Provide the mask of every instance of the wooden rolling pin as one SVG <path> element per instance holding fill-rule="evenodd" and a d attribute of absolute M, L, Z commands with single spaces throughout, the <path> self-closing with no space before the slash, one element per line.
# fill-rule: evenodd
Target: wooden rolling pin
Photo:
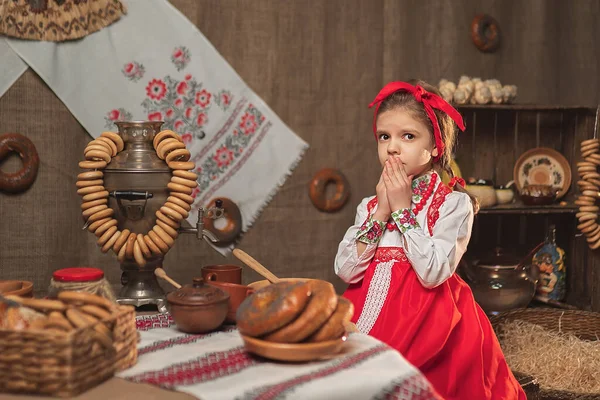
<path fill-rule="evenodd" d="M 233 255 L 245 264 L 272 283 L 275 283 L 279 282 L 279 278 L 276 276 L 260 263 L 252 257 L 245 252 L 237 248 L 233 250 Z"/>

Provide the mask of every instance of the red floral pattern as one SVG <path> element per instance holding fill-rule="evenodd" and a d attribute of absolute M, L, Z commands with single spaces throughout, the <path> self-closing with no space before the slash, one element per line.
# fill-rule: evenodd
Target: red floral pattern
<path fill-rule="evenodd" d="M 167 91 L 167 87 L 164 81 L 156 79 L 152 79 L 146 87 L 146 93 L 149 98 L 153 100 L 161 100 L 164 98 Z"/>
<path fill-rule="evenodd" d="M 374 220 L 371 215 L 362 225 L 357 233 L 356 238 L 363 243 L 372 244 L 378 243 L 383 234 L 385 224 L 382 222 Z"/>
<path fill-rule="evenodd" d="M 203 87 L 202 83 L 196 81 L 191 75 L 187 74 L 184 80 L 178 80 L 170 76 L 161 79 L 153 78 L 146 87 L 146 99 L 141 103 L 148 119 L 164 121 L 163 128 L 173 130 L 181 134 L 189 135 L 187 140 L 189 145 L 195 140 L 202 140 L 206 135 L 204 129 L 209 122 L 212 104 L 215 97 L 208 89 Z M 225 97 L 231 103 L 232 97 L 229 91 L 221 90 L 217 96 L 221 99 Z M 229 105 L 223 106 L 222 101 L 214 101 L 224 112 Z"/>
<path fill-rule="evenodd" d="M 112 129 L 114 125 L 114 122 L 121 121 L 131 120 L 132 118 L 131 113 L 122 108 L 121 108 L 111 110 L 106 114 L 105 119 L 105 127 L 108 129 Z"/>
<path fill-rule="evenodd" d="M 174 49 L 171 55 L 171 62 L 176 66 L 177 71 L 181 71 L 183 69 L 188 65 L 191 60 L 191 55 L 189 50 L 186 46 L 182 46 Z"/>
<path fill-rule="evenodd" d="M 211 95 L 210 93 L 203 89 L 203 90 L 197 93 L 196 92 L 195 103 L 202 108 L 206 108 L 210 103 Z"/>
<path fill-rule="evenodd" d="M 156 112 L 148 114 L 148 119 L 151 121 L 162 121 L 163 119 L 162 113 L 160 112 Z"/>
<path fill-rule="evenodd" d="M 223 146 L 218 149 L 213 157 L 214 161 L 216 162 L 218 167 L 221 168 L 225 166 L 228 166 L 233 160 L 234 156 L 234 152 L 225 146 Z"/>
<path fill-rule="evenodd" d="M 198 179 L 199 184 L 198 189 L 200 194 L 214 181 L 222 175 L 229 168 L 233 165 L 235 160 L 240 156 L 248 145 L 260 126 L 264 123 L 265 117 L 253 104 L 249 104 L 242 116 L 236 124 L 237 128 L 235 128 L 231 135 L 226 137 L 224 141 L 213 154 L 206 158 L 204 162 L 198 166 L 202 171 Z M 243 121 L 249 120 L 256 121 L 256 125 L 254 129 L 246 134 L 240 134 L 240 126 L 245 126 Z"/>
<path fill-rule="evenodd" d="M 122 69 L 122 73 L 131 81 L 136 82 L 144 76 L 145 72 L 145 67 L 141 64 L 137 62 L 133 61 L 128 63 L 124 65 Z"/>

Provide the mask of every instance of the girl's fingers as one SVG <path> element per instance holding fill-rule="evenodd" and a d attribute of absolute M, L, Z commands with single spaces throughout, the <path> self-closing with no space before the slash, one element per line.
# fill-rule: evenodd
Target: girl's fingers
<path fill-rule="evenodd" d="M 388 171 L 384 171 L 384 172 L 382 175 L 384 184 L 386 188 L 386 190 L 393 186 L 392 182 L 387 172 Z"/>
<path fill-rule="evenodd" d="M 397 167 L 399 176 L 399 180 L 407 184 L 410 183 L 403 164 L 400 161 L 396 160 L 395 159 Z"/>
<path fill-rule="evenodd" d="M 393 161 L 390 161 L 390 162 L 386 169 L 386 174 L 392 185 L 396 186 L 400 186 L 400 182 L 398 176 L 396 176 L 396 171 L 394 170 Z"/>
<path fill-rule="evenodd" d="M 404 186 L 406 183 L 406 175 L 404 172 L 402 164 L 396 159 L 394 159 L 392 163 L 392 167 L 397 181 L 399 186 Z"/>

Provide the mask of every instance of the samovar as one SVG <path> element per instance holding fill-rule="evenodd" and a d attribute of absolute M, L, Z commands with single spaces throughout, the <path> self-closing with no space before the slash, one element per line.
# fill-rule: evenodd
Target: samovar
<path fill-rule="evenodd" d="M 108 204 L 114 211 L 114 218 L 118 221 L 118 230 L 128 229 L 132 232 L 146 234 L 156 223 L 156 211 L 165 203 L 169 193 L 167 185 L 171 179 L 171 171 L 165 162 L 158 157 L 153 146 L 154 136 L 160 132 L 163 121 L 128 121 L 126 122 L 114 122 L 125 145 L 124 149 L 115 156 L 104 170 L 104 185 L 109 194 Z M 118 303 L 137 306 L 156 305 L 159 311 L 166 312 L 165 292 L 161 288 L 155 275 L 156 268 L 162 268 L 164 256 L 153 256 L 142 268 L 133 261 L 125 259 L 120 265 L 122 272 L 121 281 L 122 287 L 118 295 Z M 204 218 L 218 219 L 224 214 L 220 203 L 216 202 L 216 207 L 206 209 L 202 207 L 198 208 L 198 217 L 195 229 L 183 219 L 182 223 L 188 225 L 177 230 L 181 233 L 195 233 L 198 239 L 204 239 L 213 243 L 218 241 L 214 235 L 204 228 Z"/>

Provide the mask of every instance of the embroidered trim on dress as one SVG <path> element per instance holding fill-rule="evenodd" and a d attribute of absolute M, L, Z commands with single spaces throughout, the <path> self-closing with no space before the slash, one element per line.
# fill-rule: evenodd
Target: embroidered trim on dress
<path fill-rule="evenodd" d="M 373 327 L 377 319 L 387 297 L 390 286 L 392 274 L 392 268 L 395 262 L 396 261 L 392 260 L 387 262 L 379 263 L 376 267 L 375 271 L 369 286 L 364 306 L 356 325 L 358 330 L 367 335 Z"/>
<path fill-rule="evenodd" d="M 439 217 L 439 209 L 444 202 L 447 195 L 453 191 L 446 185 L 441 182 L 435 192 L 433 199 L 429 207 L 427 215 L 427 223 L 430 236 L 433 236 L 433 230 L 436 223 Z"/>
<path fill-rule="evenodd" d="M 401 209 L 392 213 L 391 216 L 394 222 L 401 233 L 405 233 L 407 231 L 411 229 L 419 228 L 420 226 L 417 221 L 414 213 L 412 209 L 408 208 L 404 209 Z"/>
<path fill-rule="evenodd" d="M 398 261 L 403 262 L 409 262 L 409 261 L 404 251 L 401 247 L 378 247 L 375 253 L 374 260 L 380 262 Z"/>
<path fill-rule="evenodd" d="M 364 243 L 369 244 L 374 244 L 378 243 L 382 236 L 385 227 L 385 223 L 378 221 L 374 219 L 370 216 L 361 227 L 357 232 L 356 239 Z"/>

